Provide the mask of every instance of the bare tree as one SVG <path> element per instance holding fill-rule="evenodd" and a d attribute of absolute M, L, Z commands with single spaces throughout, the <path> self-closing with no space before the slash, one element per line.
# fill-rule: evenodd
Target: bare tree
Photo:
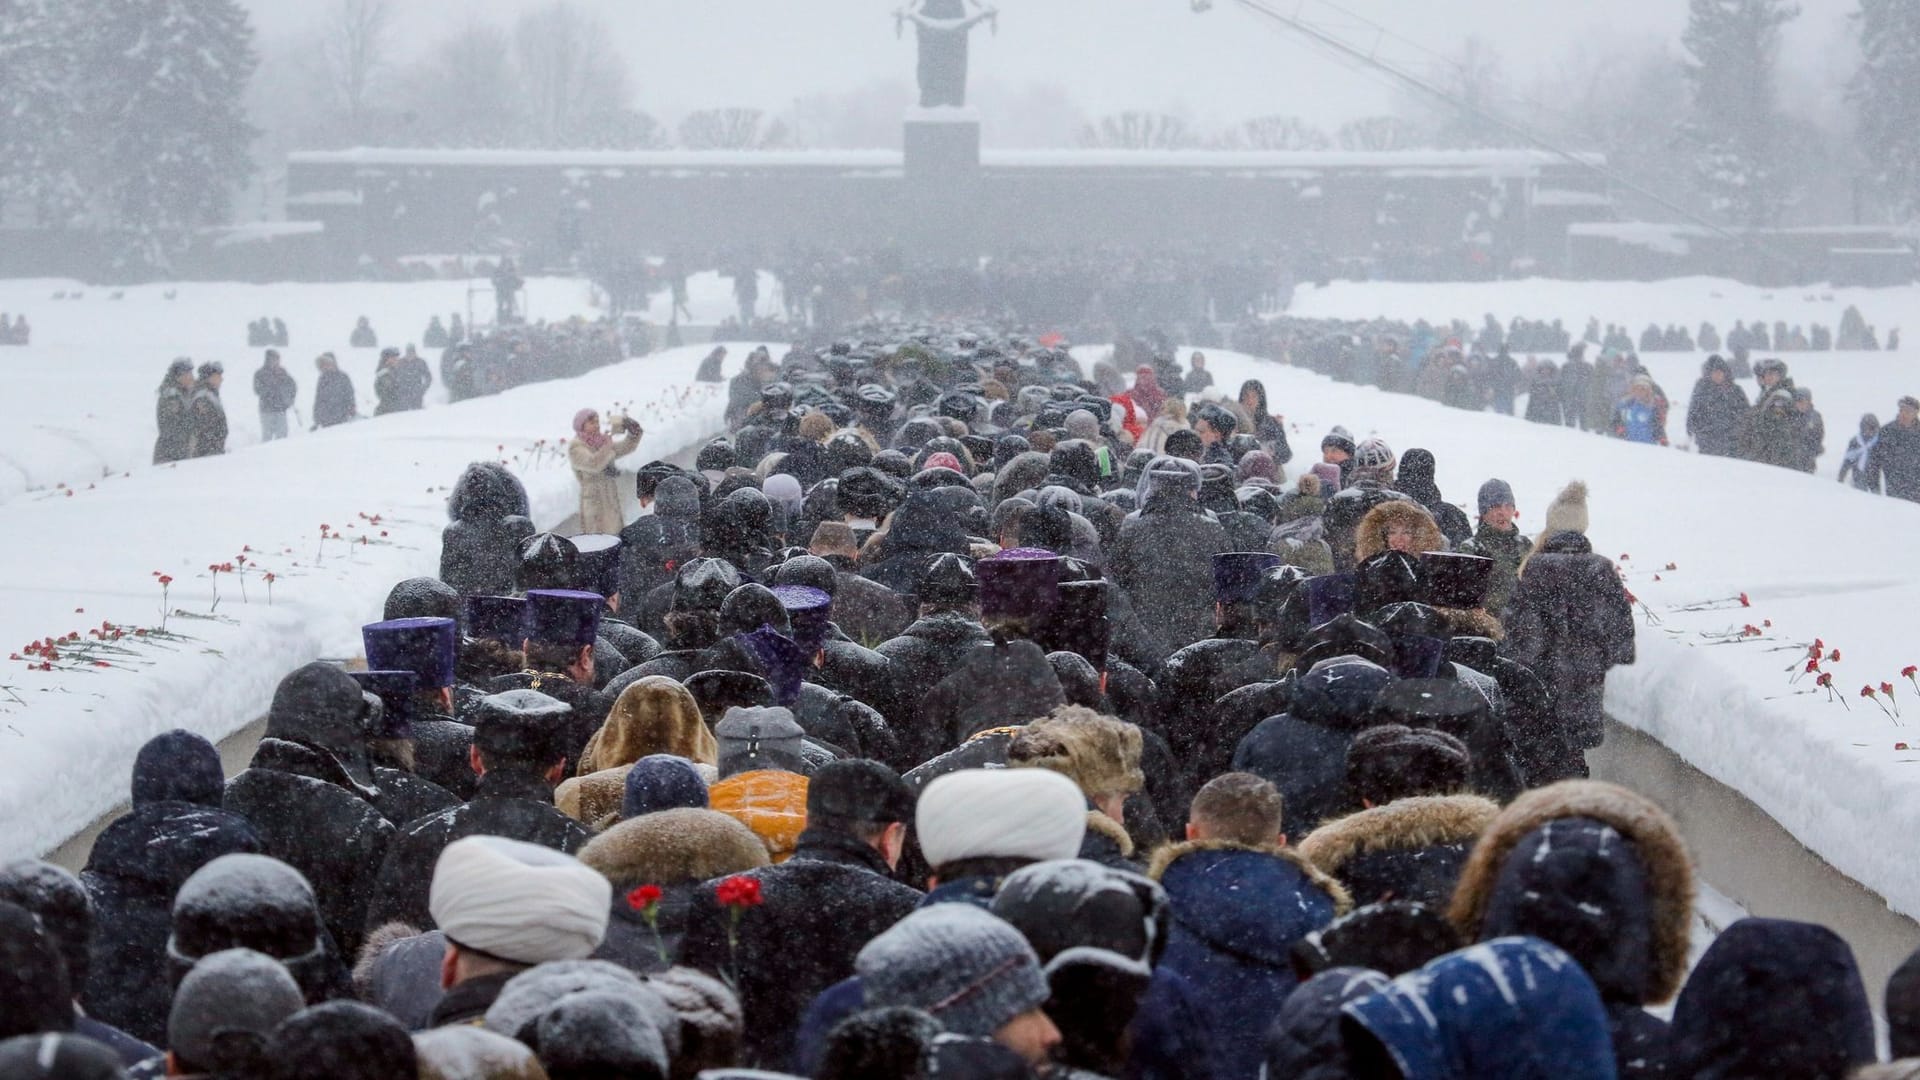
<path fill-rule="evenodd" d="M 524 137 L 525 122 L 520 114 L 520 93 L 508 34 L 498 26 L 472 18 L 437 46 L 419 69 L 411 97 L 415 110 L 428 124 L 427 140 L 440 145 L 493 147 L 515 145 Z"/>
<path fill-rule="evenodd" d="M 1174 115 L 1135 110 L 1102 117 L 1097 123 L 1087 125 L 1080 134 L 1079 141 L 1084 147 L 1117 149 L 1178 149 L 1194 147 L 1199 141 L 1183 118 Z"/>
<path fill-rule="evenodd" d="M 1313 151 L 1328 149 L 1332 142 L 1327 135 L 1295 115 L 1273 114 L 1250 119 L 1223 135 L 1218 141 L 1222 149 L 1243 149 L 1281 151 Z"/>
<path fill-rule="evenodd" d="M 689 114 L 678 127 L 680 143 L 684 148 L 696 150 L 741 149 L 771 149 L 786 145 L 789 139 L 785 125 L 777 121 L 769 121 L 760 109 L 734 107 L 700 110 Z"/>
<path fill-rule="evenodd" d="M 1343 124 L 1336 134 L 1336 140 L 1341 149 L 1352 151 L 1387 151 L 1413 149 L 1430 144 L 1416 126 L 1403 118 L 1392 116 L 1362 117 Z"/>
<path fill-rule="evenodd" d="M 629 102 L 629 81 L 626 66 L 611 44 L 611 36 L 603 20 L 582 12 L 566 0 L 554 1 L 521 17 L 516 24 L 513 45 L 532 141 L 539 146 L 562 147 L 590 141 L 593 120 L 621 114 Z"/>
<path fill-rule="evenodd" d="M 344 116 L 347 134 L 355 140 L 364 139 L 370 128 L 369 117 L 389 61 L 389 37 L 392 27 L 394 9 L 391 0 L 336 0 L 322 29 L 320 51 L 333 97 Z"/>

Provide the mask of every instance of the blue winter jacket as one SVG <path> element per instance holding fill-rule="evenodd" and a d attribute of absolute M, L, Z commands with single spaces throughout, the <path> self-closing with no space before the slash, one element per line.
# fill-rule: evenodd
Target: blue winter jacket
<path fill-rule="evenodd" d="M 1289 852 L 1214 841 L 1193 841 L 1161 849 L 1150 872 L 1167 891 L 1173 923 L 1161 965 L 1183 976 L 1197 1001 L 1206 1003 L 1198 1041 L 1212 1048 L 1212 1074 L 1220 1080 L 1255 1078 L 1262 1068 L 1267 1027 L 1298 983 L 1289 958 L 1293 945 L 1309 933 L 1327 925 L 1350 905 L 1341 886 Z"/>

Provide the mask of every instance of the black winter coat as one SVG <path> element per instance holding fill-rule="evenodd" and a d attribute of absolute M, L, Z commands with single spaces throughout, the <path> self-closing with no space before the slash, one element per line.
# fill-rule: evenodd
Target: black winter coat
<path fill-rule="evenodd" d="M 903 755 L 924 762 L 947 748 L 947 733 L 921 721 L 924 697 L 956 668 L 967 650 L 990 642 L 989 634 L 978 621 L 954 612 L 939 612 L 917 619 L 901 635 L 881 643 L 876 651 L 891 661 L 900 699 L 900 718 L 894 727 Z"/>
<path fill-rule="evenodd" d="M 728 944 L 733 916 L 714 899 L 713 882 L 698 887 L 677 959 L 679 964 L 732 978 L 746 1019 L 741 1064 L 753 1068 L 784 1069 L 791 1059 L 795 1034 L 809 1003 L 821 992 L 854 974 L 854 958 L 867 942 L 916 909 L 922 894 L 889 878 L 887 865 L 871 847 L 844 836 L 811 829 L 801 835 L 795 855 L 785 863 L 745 872 L 761 884 L 763 904 L 745 909 L 737 921 L 737 951 Z"/>
<path fill-rule="evenodd" d="M 509 595 L 515 591 L 515 576 L 520 546 L 537 531 L 526 517 L 510 516 L 491 522 L 456 521 L 443 530 L 439 578 L 461 595 Z"/>
<path fill-rule="evenodd" d="M 832 612 L 835 623 L 851 641 L 872 648 L 903 633 L 914 620 L 913 608 L 901 597 L 883 585 L 842 568 L 837 568 L 837 580 Z"/>
<path fill-rule="evenodd" d="M 497 677 L 490 684 L 490 693 L 527 689 L 534 690 L 554 698 L 569 706 L 572 711 L 567 723 L 569 732 L 566 760 L 570 768 L 578 763 L 588 741 L 604 722 L 611 709 L 612 700 L 592 687 L 575 682 L 565 674 L 525 671 Z"/>
<path fill-rule="evenodd" d="M 1882 427 L 1871 457 L 1871 472 L 1878 472 L 1883 476 L 1886 494 L 1891 497 L 1920 502 L 1920 425 L 1910 429 L 1901 427 L 1895 422 Z"/>
<path fill-rule="evenodd" d="M 312 883 L 325 925 L 345 956 L 357 953 L 380 867 L 395 829 L 370 801 L 346 786 L 344 777 L 337 781 L 311 775 L 320 756 L 301 745 L 274 738 L 263 739 L 250 766 L 227 782 L 224 809 L 245 817 L 261 835 L 265 853 L 298 869 Z"/>
<path fill-rule="evenodd" d="M 171 995 L 166 954 L 173 898 L 189 876 L 212 860 L 228 853 L 260 853 L 265 845 L 247 819 L 219 808 L 181 801 L 144 802 L 110 824 L 95 841 L 81 879 L 91 899 L 94 913 L 88 979 L 79 996 L 89 1015 L 148 1042 L 164 1045 Z"/>
<path fill-rule="evenodd" d="M 218 456 L 225 453 L 229 429 L 226 413 L 217 389 L 210 386 L 201 386 L 194 391 L 189 404 L 189 420 L 192 431 L 192 457 Z"/>
<path fill-rule="evenodd" d="M 1701 377 L 1694 386 L 1688 408 L 1686 429 L 1700 453 L 1713 456 L 1734 456 L 1738 448 L 1739 433 L 1749 409 L 1749 402 L 1744 390 L 1730 379 L 1723 383 L 1715 383 L 1708 377 Z"/>
<path fill-rule="evenodd" d="M 322 371 L 316 383 L 313 410 L 314 427 L 333 426 L 357 418 L 357 407 L 354 390 L 350 377 L 344 371 Z"/>
<path fill-rule="evenodd" d="M 1182 767 L 1188 783 L 1195 788 L 1228 769 L 1237 743 L 1248 729 L 1227 727 L 1221 722 L 1232 718 L 1213 706 L 1216 700 L 1241 686 L 1240 668 L 1260 650 L 1257 642 L 1239 638 L 1212 637 L 1185 647 L 1169 658 L 1158 681 L 1157 724 Z"/>
<path fill-rule="evenodd" d="M 366 926 L 370 929 L 397 921 L 423 930 L 436 927 L 427 904 L 434 867 L 442 851 L 454 841 L 472 835 L 495 835 L 573 854 L 592 836 L 585 828 L 553 807 L 551 790 L 541 778 L 496 771 L 481 777 L 472 801 L 413 821 L 397 831 L 378 874 L 377 895 L 369 910 Z"/>
<path fill-rule="evenodd" d="M 1305 719 L 1290 712 L 1264 719 L 1234 748 L 1232 770 L 1253 773 L 1274 784 L 1283 796 L 1283 833 L 1290 837 L 1304 836 L 1320 824 L 1358 809 L 1346 782 L 1345 757 L 1352 738 L 1368 724 L 1364 716 L 1350 721 Z"/>
<path fill-rule="evenodd" d="M 156 421 L 158 430 L 153 455 L 155 465 L 187 459 L 192 451 L 192 430 L 189 406 L 190 392 L 170 385 L 160 390 L 156 403 Z"/>
<path fill-rule="evenodd" d="M 1066 702 L 1066 695 L 1044 652 L 1031 641 L 1019 640 L 974 646 L 965 652 L 959 665 L 923 698 L 918 721 L 922 736 L 941 740 L 941 749 L 958 745 L 977 733 L 991 728 L 1027 724 Z"/>
<path fill-rule="evenodd" d="M 295 404 L 297 386 L 293 376 L 283 367 L 270 368 L 263 366 L 255 371 L 253 379 L 253 389 L 258 399 L 260 412 L 284 412 Z"/>
<path fill-rule="evenodd" d="M 1225 530 L 1213 515 L 1197 507 L 1151 505 L 1128 516 L 1108 556 L 1107 575 L 1126 593 L 1150 640 L 1158 662 L 1183 647 L 1213 634 L 1213 593 L 1212 556 L 1230 550 Z"/>
<path fill-rule="evenodd" d="M 1635 627 L 1631 607 L 1617 572 L 1607 557 L 1594 554 L 1583 535 L 1564 533 L 1552 538 L 1527 564 L 1509 607 L 1506 620 L 1508 655 L 1531 669 L 1553 689 L 1554 732 L 1570 748 L 1586 749 L 1600 745 L 1604 732 L 1603 690 L 1607 669 L 1635 661 Z"/>

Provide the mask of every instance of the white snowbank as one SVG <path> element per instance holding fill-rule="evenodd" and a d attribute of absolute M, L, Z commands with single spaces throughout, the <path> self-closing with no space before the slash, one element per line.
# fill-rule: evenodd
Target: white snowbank
<path fill-rule="evenodd" d="M 1231 394 L 1246 377 L 1264 379 L 1275 411 L 1286 416 L 1295 454 L 1292 476 L 1317 459 L 1319 438 L 1336 423 L 1361 438 L 1378 433 L 1399 452 L 1418 445 L 1435 452 L 1441 490 L 1472 513 L 1477 486 L 1494 475 L 1512 483 L 1528 531 L 1569 478 L 1591 485 L 1591 535 L 1597 551 L 1623 560 L 1630 588 L 1661 620 L 1640 625 L 1638 664 L 1615 670 L 1608 680 L 1607 709 L 1620 720 L 1648 732 L 1700 769 L 1745 794 L 1815 852 L 1909 916 L 1920 916 L 1920 863 L 1904 856 L 1906 838 L 1920 833 L 1920 753 L 1899 746 L 1920 747 L 1920 696 L 1899 671 L 1920 661 L 1909 614 L 1920 601 L 1920 580 L 1911 558 L 1920 505 L 1863 496 L 1827 479 L 1529 424 L 1522 420 L 1448 409 L 1423 399 L 1335 383 L 1309 372 L 1230 353 L 1208 352 L 1219 388 Z M 1789 686 L 1815 637 L 1842 658 L 1825 664 L 1847 704 L 1831 703 L 1809 677 Z M 1858 690 L 1891 681 L 1907 716 L 1899 727 Z M 1727 643 L 1703 634 L 1738 634 L 1747 623 L 1762 629 L 1760 636 Z M 1588 304 L 1599 314 L 1634 315 L 1606 303 L 1604 285 Z M 1889 377 L 1877 391 L 1889 401 L 1902 389 Z M 1517 311 L 1557 313 L 1538 303 L 1509 303 Z M 1676 607 L 1716 601 L 1716 610 L 1678 613 Z M 1422 304 L 1423 315 L 1448 308 Z"/>
<path fill-rule="evenodd" d="M 105 656 L 114 667 L 41 672 L 11 658 L 0 673 L 0 790 L 0 859 L 47 851 L 125 799 L 132 756 L 151 735 L 180 726 L 219 740 L 262 715 L 281 676 L 308 659 L 359 655 L 359 626 L 378 617 L 387 590 L 400 578 L 437 573 L 446 490 L 470 461 L 504 458 L 527 483 L 536 523 L 552 526 L 577 510 L 577 486 L 555 444 L 583 405 L 628 413 L 647 429 L 630 467 L 686 449 L 720 427 L 725 384 L 694 384 L 691 376 L 708 349 L 700 345 L 612 366 L 573 380 L 528 386 L 494 397 L 370 420 L 213 459 L 147 468 L 57 497 L 17 499 L 1 508 L 9 541 L 0 568 L 0 655 L 21 653 L 26 643 L 113 624 L 148 627 L 160 624 L 162 591 L 153 571 L 171 575 L 170 616 L 167 627 L 194 640 L 136 646 L 133 657 Z M 238 561 L 244 552 L 260 572 L 275 572 L 271 606 L 261 573 L 247 574 L 245 602 L 235 573 L 209 574 L 209 565 Z M 754 343 L 732 346 L 731 371 Z M 320 542 L 323 523 L 337 538 Z"/>

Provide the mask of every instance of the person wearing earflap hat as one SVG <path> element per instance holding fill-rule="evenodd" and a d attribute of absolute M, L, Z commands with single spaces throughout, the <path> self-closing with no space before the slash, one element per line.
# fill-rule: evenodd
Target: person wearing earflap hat
<path fill-rule="evenodd" d="M 452 842 L 473 835 L 500 836 L 572 854 L 585 844 L 592 834 L 553 806 L 553 790 L 565 775 L 570 756 L 569 707 L 561 701 L 538 691 L 515 689 L 482 698 L 471 714 L 475 734 L 469 762 L 479 779 L 474 797 L 463 805 L 407 823 L 395 836 L 380 870 L 376 899 L 368 916 L 368 930 L 395 921 L 426 930 L 434 925 L 428 898 L 435 863 Z"/>
<path fill-rule="evenodd" d="M 315 662 L 288 674 L 275 690 L 265 733 L 247 769 L 226 782 L 224 808 L 245 817 L 258 832 L 265 853 L 288 863 L 313 883 L 328 929 L 344 950 L 358 947 L 376 891 L 376 879 L 396 828 L 377 808 L 380 770 L 371 762 L 368 744 L 369 714 L 384 713 L 384 705 L 336 666 Z"/>
<path fill-rule="evenodd" d="M 1346 784 L 1344 760 L 1348 745 L 1357 734 L 1374 723 L 1373 705 L 1379 694 L 1396 680 L 1387 667 L 1351 654 L 1341 654 L 1317 662 L 1298 679 L 1287 711 L 1264 719 L 1238 742 L 1230 765 L 1236 770 L 1253 773 L 1276 785 L 1284 799 L 1284 833 L 1301 838 L 1324 821 L 1361 808 Z"/>
<path fill-rule="evenodd" d="M 746 1021 L 742 1063 L 763 1067 L 785 1067 L 791 1059 L 795 1033 L 808 1003 L 828 987 L 854 974 L 854 958 L 871 939 L 913 911 L 923 898 L 919 891 L 893 881 L 889 875 L 902 854 L 915 805 L 913 793 L 894 771 L 868 760 L 840 760 L 821 767 L 807 783 L 805 827 L 790 859 L 742 874 L 760 885 L 761 903 L 737 918 L 716 899 L 712 883 L 695 892 L 678 958 L 679 964 L 719 974 L 733 973 Z"/>
<path fill-rule="evenodd" d="M 1369 437 L 1357 444 L 1352 461 L 1351 480 L 1328 501 L 1323 517 L 1325 539 L 1333 551 L 1336 570 L 1351 570 L 1360 560 L 1356 555 L 1357 537 L 1364 519 L 1380 504 L 1395 501 L 1413 502 L 1409 497 L 1391 487 L 1397 467 L 1397 457 L 1384 440 Z M 1444 550 L 1444 537 L 1440 548 Z"/>

